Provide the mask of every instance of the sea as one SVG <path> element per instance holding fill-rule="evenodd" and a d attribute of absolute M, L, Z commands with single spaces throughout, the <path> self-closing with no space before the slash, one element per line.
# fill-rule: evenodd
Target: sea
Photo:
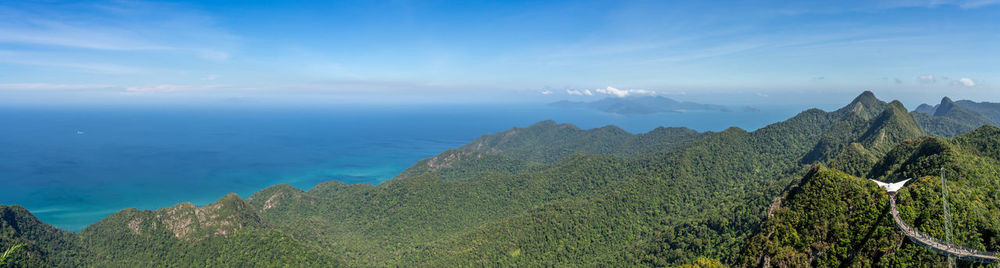
<path fill-rule="evenodd" d="M 76 232 L 116 212 L 126 208 L 157 209 L 185 202 L 206 205 L 231 192 L 245 198 L 268 186 L 286 183 L 305 191 L 324 181 L 377 184 L 389 180 L 419 160 L 462 145 L 480 136 L 551 119 L 559 123 L 570 123 L 584 129 L 616 125 L 632 133 L 646 132 L 660 126 L 684 126 L 700 131 L 720 131 L 732 126 L 752 130 L 789 118 L 802 111 L 805 107 L 758 107 L 757 111 L 735 109 L 731 112 L 713 111 L 694 111 L 645 115 L 620 115 L 593 110 L 555 108 L 541 104 L 454 105 L 392 106 L 339 105 L 335 107 L 279 108 L 272 107 L 184 108 L 152 107 L 0 107 L 0 204 L 23 206 L 43 221 L 64 230 Z"/>

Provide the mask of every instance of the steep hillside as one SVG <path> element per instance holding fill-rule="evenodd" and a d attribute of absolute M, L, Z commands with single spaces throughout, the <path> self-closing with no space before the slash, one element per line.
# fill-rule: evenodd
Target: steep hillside
<path fill-rule="evenodd" d="M 817 166 L 811 171 L 783 199 L 780 206 L 766 222 L 759 233 L 751 238 L 741 257 L 740 264 L 744 266 L 761 267 L 837 267 L 872 266 L 879 261 L 884 253 L 898 244 L 904 238 L 895 228 L 888 214 L 889 207 L 888 196 L 873 183 L 838 171 Z"/>

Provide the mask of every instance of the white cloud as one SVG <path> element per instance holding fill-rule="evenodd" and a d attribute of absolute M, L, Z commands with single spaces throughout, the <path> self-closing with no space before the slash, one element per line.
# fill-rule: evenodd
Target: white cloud
<path fill-rule="evenodd" d="M 626 97 L 632 95 L 655 95 L 655 91 L 640 89 L 631 89 L 623 90 L 608 86 L 606 89 L 596 89 L 595 92 L 608 95 L 612 95 L 621 98 Z"/>
<path fill-rule="evenodd" d="M 126 88 L 126 91 L 132 93 L 162 93 L 173 92 L 194 91 L 198 91 L 216 89 L 228 87 L 225 85 L 180 85 L 164 84 L 162 85 L 149 86 L 139 87 L 130 87 Z"/>
<path fill-rule="evenodd" d="M 219 78 L 221 76 L 214 74 L 210 75 L 209 75 L 201 79 L 201 80 L 206 81 L 213 81 Z"/>
<path fill-rule="evenodd" d="M 936 82 L 934 75 L 930 74 L 927 74 L 923 75 L 919 75 L 918 77 L 918 81 L 920 81 L 922 83 L 932 83 Z"/>
<path fill-rule="evenodd" d="M 589 96 L 593 96 L 594 94 L 593 92 L 587 89 L 582 89 L 584 90 L 566 90 L 567 94 L 571 95 L 584 96 L 584 95 Z"/>
<path fill-rule="evenodd" d="M 544 90 L 540 92 L 541 94 L 545 95 L 549 95 L 553 93 L 553 92 L 548 90 Z"/>
<path fill-rule="evenodd" d="M 610 86 L 605 89 L 596 89 L 596 92 L 609 95 L 614 95 L 618 97 L 625 97 L 629 95 L 629 92 L 626 90 L 620 90 L 616 88 Z"/>
<path fill-rule="evenodd" d="M 972 79 L 968 78 L 960 78 L 958 81 L 959 84 L 966 87 L 972 87 L 976 86 L 976 84 Z"/>

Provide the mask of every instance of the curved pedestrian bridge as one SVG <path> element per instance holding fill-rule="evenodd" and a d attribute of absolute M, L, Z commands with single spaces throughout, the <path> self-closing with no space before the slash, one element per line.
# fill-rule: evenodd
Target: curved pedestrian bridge
<path fill-rule="evenodd" d="M 968 248 L 953 244 L 940 240 L 921 232 L 915 228 L 907 225 L 900 217 L 896 206 L 895 197 L 896 191 L 899 190 L 906 181 L 901 182 L 894 184 L 888 184 L 875 181 L 881 187 L 889 191 L 891 210 L 891 214 L 897 226 L 902 232 L 906 236 L 913 242 L 931 250 L 939 254 L 954 257 L 960 260 L 987 263 L 996 263 L 1000 260 L 995 252 L 982 251 Z"/>

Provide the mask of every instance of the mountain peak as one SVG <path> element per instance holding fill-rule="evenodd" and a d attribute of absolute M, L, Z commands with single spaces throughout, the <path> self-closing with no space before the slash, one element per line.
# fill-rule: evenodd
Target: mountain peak
<path fill-rule="evenodd" d="M 917 112 L 932 115 L 935 113 L 936 107 L 925 103 L 918 106 L 914 111 Z"/>
<path fill-rule="evenodd" d="M 843 116 L 857 116 L 866 120 L 873 118 L 879 114 L 885 109 L 887 104 L 878 99 L 871 91 L 865 91 L 858 96 L 848 105 L 838 110 L 837 113 Z"/>
<path fill-rule="evenodd" d="M 941 103 L 937 106 L 936 112 L 935 110 L 934 116 L 944 116 L 950 111 L 955 108 L 956 104 L 949 98 L 945 97 L 941 99 Z"/>
<path fill-rule="evenodd" d="M 906 109 L 904 105 L 900 101 L 896 100 L 891 101 L 888 106 L 891 110 L 892 109 L 896 110 L 896 112 L 901 112 L 904 114 L 906 113 Z"/>
<path fill-rule="evenodd" d="M 855 104 L 860 103 L 866 106 L 872 106 L 871 104 L 881 101 L 874 95 L 875 94 L 871 91 L 864 91 L 851 102 L 851 104 Z"/>

